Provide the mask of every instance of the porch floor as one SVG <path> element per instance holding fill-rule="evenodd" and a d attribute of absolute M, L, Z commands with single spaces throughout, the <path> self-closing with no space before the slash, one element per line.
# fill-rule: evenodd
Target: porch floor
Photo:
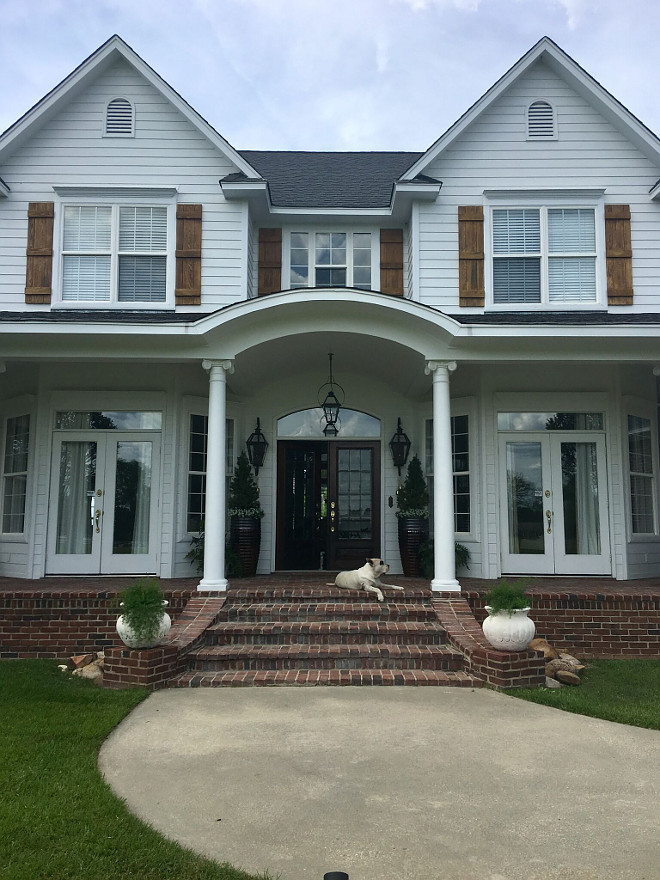
<path fill-rule="evenodd" d="M 602 577 L 538 577 L 524 576 L 529 594 L 557 597 L 568 595 L 585 597 L 595 595 L 636 597 L 643 596 L 660 597 L 660 577 L 632 580 L 618 580 Z M 137 576 L 122 577 L 104 576 L 53 576 L 39 579 L 25 579 L 0 577 L 0 592 L 25 594 L 52 593 L 74 594 L 79 593 L 114 594 L 126 588 Z M 302 572 L 278 572 L 230 581 L 227 593 L 240 591 L 290 586 L 322 591 L 328 589 L 327 585 L 333 581 L 335 572 L 306 571 Z M 459 577 L 463 596 L 479 595 L 489 590 L 496 581 L 465 577 Z M 411 590 L 430 589 L 428 580 L 420 578 L 407 578 L 400 575 L 392 575 L 384 579 L 385 587 L 390 581 Z M 165 580 L 161 583 L 167 592 L 195 590 L 200 578 L 178 578 Z M 511 581 L 516 576 L 508 576 Z"/>

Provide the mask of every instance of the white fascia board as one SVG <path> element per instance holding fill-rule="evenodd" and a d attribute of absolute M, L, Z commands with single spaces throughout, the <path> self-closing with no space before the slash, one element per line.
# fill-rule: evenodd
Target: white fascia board
<path fill-rule="evenodd" d="M 617 338 L 656 339 L 660 337 L 660 325 L 607 325 L 595 324 L 574 326 L 558 325 L 547 326 L 535 325 L 461 325 L 461 329 L 456 334 L 457 338 L 489 338 L 498 339 L 504 337 L 513 339 L 518 338 L 528 339 L 531 337 L 548 339 L 553 338 L 560 340 L 568 337 L 575 338 Z"/>
<path fill-rule="evenodd" d="M 66 100 L 79 93 L 92 75 L 97 76 L 120 57 L 130 64 L 174 106 L 216 147 L 241 171 L 251 178 L 261 177 L 231 145 L 140 57 L 135 51 L 118 36 L 114 35 L 35 105 L 0 137 L 0 158 L 30 136 L 33 130 L 55 113 Z"/>
<path fill-rule="evenodd" d="M 6 183 L 0 178 L 0 198 L 8 198 L 10 191 L 10 189 Z"/>
<path fill-rule="evenodd" d="M 432 145 L 417 162 L 402 175 L 401 180 L 410 180 L 424 171 L 431 162 L 452 143 L 528 69 L 541 58 L 559 75 L 566 80 L 590 103 L 595 106 L 618 128 L 624 131 L 631 141 L 643 151 L 646 156 L 660 165 L 660 140 L 623 105 L 548 37 L 544 37 L 515 64 Z"/>
<path fill-rule="evenodd" d="M 650 189 L 649 193 L 651 200 L 660 200 L 660 180 Z"/>
<path fill-rule="evenodd" d="M 255 215 L 259 216 L 271 213 L 272 207 L 268 182 L 262 179 L 257 181 L 242 181 L 226 182 L 221 179 L 219 182 L 224 198 L 229 201 L 246 201 Z"/>

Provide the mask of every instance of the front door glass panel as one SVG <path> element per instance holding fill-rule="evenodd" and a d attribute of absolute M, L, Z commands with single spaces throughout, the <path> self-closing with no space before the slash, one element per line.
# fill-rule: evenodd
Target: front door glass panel
<path fill-rule="evenodd" d="M 372 488 L 372 450 L 368 448 L 338 449 L 337 532 L 338 540 L 357 540 L 371 541 L 373 531 Z"/>
<path fill-rule="evenodd" d="M 61 443 L 59 468 L 59 486 L 55 549 L 57 555 L 67 554 L 90 555 L 92 552 L 93 530 L 95 526 L 95 499 L 97 456 L 97 442 L 65 441 Z"/>
<path fill-rule="evenodd" d="M 561 442 L 562 493 L 565 553 L 569 555 L 597 555 L 601 553 L 598 474 L 596 444 L 584 442 Z"/>
<path fill-rule="evenodd" d="M 506 447 L 509 553 L 514 554 L 545 554 L 543 511 L 542 454 L 540 442 L 507 442 Z"/>
<path fill-rule="evenodd" d="M 152 472 L 152 443 L 148 441 L 130 441 L 116 443 L 116 476 L 114 505 L 113 554 L 135 554 L 140 555 L 149 553 L 149 542 Z"/>

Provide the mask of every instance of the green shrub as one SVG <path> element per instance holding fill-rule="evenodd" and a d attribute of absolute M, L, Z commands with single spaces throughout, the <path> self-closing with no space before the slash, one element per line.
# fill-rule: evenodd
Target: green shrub
<path fill-rule="evenodd" d="M 118 597 L 121 603 L 120 610 L 124 620 L 134 633 L 137 639 L 147 642 L 152 640 L 158 633 L 164 612 L 164 596 L 158 578 L 141 578 L 124 590 Z"/>
<path fill-rule="evenodd" d="M 427 485 L 422 470 L 421 463 L 417 455 L 414 455 L 408 465 L 406 477 L 403 484 L 397 493 L 397 517 L 428 517 L 429 511 L 429 495 Z"/>
<path fill-rule="evenodd" d="M 419 554 L 420 570 L 423 577 L 431 579 L 434 575 L 434 544 L 433 539 L 429 539 L 420 546 Z M 464 569 L 469 570 L 470 566 L 471 554 L 469 548 L 457 542 L 455 544 L 455 562 L 456 570 Z"/>
<path fill-rule="evenodd" d="M 507 611 L 510 615 L 514 611 L 529 607 L 532 602 L 525 592 L 527 584 L 526 580 L 520 580 L 512 583 L 503 579 L 484 596 L 485 604 L 490 606 L 492 615 L 501 611 Z"/>

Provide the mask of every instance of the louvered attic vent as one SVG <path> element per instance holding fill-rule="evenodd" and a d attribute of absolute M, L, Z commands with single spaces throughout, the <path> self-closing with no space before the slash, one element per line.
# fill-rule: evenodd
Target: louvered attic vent
<path fill-rule="evenodd" d="M 548 102 L 540 100 L 532 103 L 528 110 L 527 129 L 527 134 L 530 139 L 552 138 L 556 137 L 553 107 Z"/>
<path fill-rule="evenodd" d="M 115 98 L 109 102 L 106 113 L 105 134 L 112 136 L 132 136 L 134 130 L 133 125 L 134 121 L 132 104 L 126 98 Z"/>

